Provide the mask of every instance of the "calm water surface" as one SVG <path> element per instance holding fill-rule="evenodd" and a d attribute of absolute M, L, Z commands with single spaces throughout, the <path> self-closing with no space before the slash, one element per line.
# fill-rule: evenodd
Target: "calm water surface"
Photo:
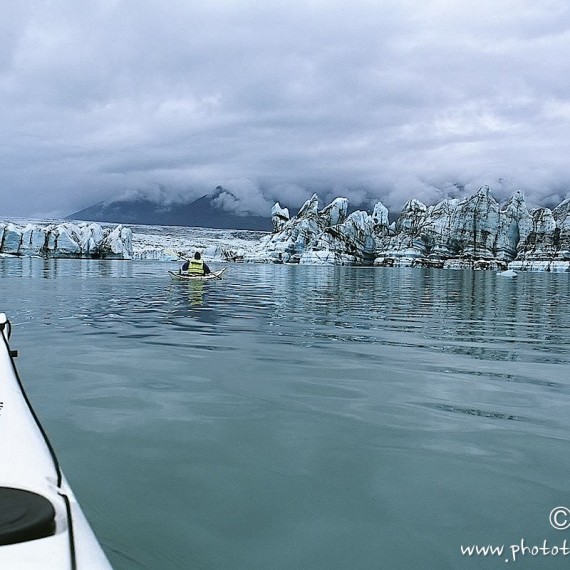
<path fill-rule="evenodd" d="M 111 561 L 116 569 L 339 569 L 504 567 L 506 557 L 461 557 L 460 545 L 515 543 L 561 545 L 570 532 L 552 530 L 547 518 L 553 507 L 570 504 L 570 276 L 530 273 L 508 280 L 489 272 L 250 265 L 229 265 L 225 280 L 195 284 L 170 282 L 165 263 L 74 260 L 0 259 L 0 307 L 13 321 L 12 347 L 19 349 L 18 368 L 35 407 L 51 437 L 67 476 Z M 522 568 L 567 568 L 570 557 L 526 556 L 515 561 Z"/>

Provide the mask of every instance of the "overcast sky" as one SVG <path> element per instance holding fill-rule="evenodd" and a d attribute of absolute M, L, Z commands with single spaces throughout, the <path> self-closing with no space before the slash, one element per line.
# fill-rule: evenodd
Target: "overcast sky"
<path fill-rule="evenodd" d="M 570 4 L 567 0 L 345 0 L 80 0 L 2 0 L 0 7 L 0 216 L 57 216 L 140 189 L 154 194 L 163 185 L 169 196 L 194 198 L 221 184 L 234 192 L 250 210 L 267 215 L 274 200 L 297 206 L 315 190 L 325 200 L 343 194 L 354 201 L 377 198 L 396 210 L 412 196 L 431 204 L 449 194 L 459 195 L 453 184 L 465 185 L 468 193 L 487 183 L 499 200 L 522 188 L 531 204 L 557 203 L 570 193 Z"/>

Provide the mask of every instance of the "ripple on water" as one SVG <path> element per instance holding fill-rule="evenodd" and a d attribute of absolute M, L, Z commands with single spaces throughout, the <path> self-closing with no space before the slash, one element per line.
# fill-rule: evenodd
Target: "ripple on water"
<path fill-rule="evenodd" d="M 191 287 L 169 281 L 166 263 L 116 263 L 0 259 L 4 309 L 13 321 L 20 371 L 92 524 L 117 568 L 270 568 L 281 568 L 424 568 L 427 560 L 438 568 L 459 568 L 458 544 L 499 537 L 506 543 L 535 535 L 546 511 L 565 500 L 570 464 L 567 451 L 570 429 L 570 320 L 568 312 L 569 280 L 567 275 L 522 274 L 512 281 L 501 280 L 492 273 L 376 268 L 231 265 L 224 280 Z M 516 531 L 513 535 L 512 513 L 516 513 Z"/>

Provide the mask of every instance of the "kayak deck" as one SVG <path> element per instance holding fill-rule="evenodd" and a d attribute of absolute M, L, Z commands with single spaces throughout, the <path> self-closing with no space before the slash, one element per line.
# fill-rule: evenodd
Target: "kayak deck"
<path fill-rule="evenodd" d="M 11 326 L 4 313 L 0 313 L 0 453 L 2 457 L 0 464 L 0 569 L 42 570 L 47 567 L 60 569 L 111 570 L 110 565 L 79 505 L 61 469 L 53 448 L 26 394 L 14 363 L 15 351 L 11 350 L 9 343 Z"/>
<path fill-rule="evenodd" d="M 199 281 L 215 279 L 220 279 L 224 272 L 225 272 L 226 268 L 225 267 L 220 270 L 210 273 L 206 275 L 192 275 L 170 271 L 168 272 L 172 279 L 176 280 L 185 281 Z"/>

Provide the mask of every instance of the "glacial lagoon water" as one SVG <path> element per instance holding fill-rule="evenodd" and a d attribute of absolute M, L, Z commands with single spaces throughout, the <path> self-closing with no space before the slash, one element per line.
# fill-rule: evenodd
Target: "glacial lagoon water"
<path fill-rule="evenodd" d="M 115 569 L 422 569 L 506 567 L 567 568 L 570 556 L 527 552 L 512 559 L 510 545 L 562 547 L 570 532 L 552 528 L 548 514 L 557 506 L 570 507 L 570 275 L 526 272 L 505 280 L 492 272 L 230 264 L 224 280 L 199 284 L 171 282 L 166 273 L 171 263 L 0 258 L 1 308 L 13 321 L 12 345 L 19 350 L 18 368 L 36 409 L 53 442 L 65 472 Z M 461 545 L 505 545 L 502 556 L 462 555 Z"/>

